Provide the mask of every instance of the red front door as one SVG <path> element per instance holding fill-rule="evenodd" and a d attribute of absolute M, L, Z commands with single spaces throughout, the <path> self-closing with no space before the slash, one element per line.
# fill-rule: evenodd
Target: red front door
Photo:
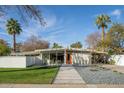
<path fill-rule="evenodd" d="M 66 64 L 72 64 L 72 55 L 70 54 L 66 54 Z"/>

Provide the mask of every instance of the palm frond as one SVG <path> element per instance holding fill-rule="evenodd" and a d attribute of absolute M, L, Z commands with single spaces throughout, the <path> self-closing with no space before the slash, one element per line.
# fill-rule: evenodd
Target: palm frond
<path fill-rule="evenodd" d="M 6 23 L 8 33 L 11 35 L 16 34 L 20 34 L 22 31 L 21 26 L 18 22 L 17 20 L 10 18 L 12 19 L 7 20 L 7 25 Z"/>
<path fill-rule="evenodd" d="M 102 14 L 98 16 L 97 15 L 96 24 L 98 27 L 99 28 L 103 27 L 107 28 L 108 27 L 107 24 L 111 22 L 111 20 L 109 16 L 104 14 Z"/>

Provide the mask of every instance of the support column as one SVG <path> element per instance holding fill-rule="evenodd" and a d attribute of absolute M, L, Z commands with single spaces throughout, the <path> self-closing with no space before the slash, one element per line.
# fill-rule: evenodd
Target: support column
<path fill-rule="evenodd" d="M 58 56 L 56 51 L 56 66 L 57 64 L 57 56 Z"/>
<path fill-rule="evenodd" d="M 49 65 L 51 65 L 50 56 L 50 51 L 49 54 Z"/>
<path fill-rule="evenodd" d="M 42 53 L 39 55 L 41 64 L 43 64 L 43 62 Z"/>
<path fill-rule="evenodd" d="M 92 63 L 92 56 L 93 56 L 91 52 L 90 54 L 90 66 Z"/>
<path fill-rule="evenodd" d="M 66 64 L 66 48 L 64 51 L 64 64 Z"/>
<path fill-rule="evenodd" d="M 72 57 L 72 53 L 70 53 L 70 64 L 73 64 L 72 60 L 73 62 Z"/>

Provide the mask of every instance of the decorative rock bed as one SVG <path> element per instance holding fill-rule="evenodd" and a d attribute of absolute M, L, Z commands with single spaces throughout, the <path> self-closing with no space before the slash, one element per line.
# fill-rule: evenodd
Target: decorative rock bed
<path fill-rule="evenodd" d="M 75 68 L 81 76 L 86 83 L 89 84 L 124 84 L 124 74 L 116 71 L 113 71 L 109 69 L 102 67 L 94 66 L 90 66 L 88 67 L 75 67 Z"/>

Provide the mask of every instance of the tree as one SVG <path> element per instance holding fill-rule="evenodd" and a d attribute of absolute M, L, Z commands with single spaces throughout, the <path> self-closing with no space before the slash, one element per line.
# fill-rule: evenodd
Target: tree
<path fill-rule="evenodd" d="M 102 28 L 102 36 L 101 34 L 102 38 L 101 36 L 102 39 L 100 40 L 104 41 L 105 33 L 104 29 L 108 27 L 108 25 L 111 21 L 110 17 L 108 15 L 102 14 L 98 16 L 97 15 L 96 24 L 98 27 L 98 29 Z"/>
<path fill-rule="evenodd" d="M 0 56 L 4 56 L 10 54 L 11 50 L 7 43 L 7 42 L 2 39 L 0 39 Z"/>
<path fill-rule="evenodd" d="M 39 21 L 43 27 L 44 26 L 46 25 L 46 21 L 45 23 L 44 19 L 42 15 L 42 11 L 41 13 L 40 8 L 39 6 L 27 5 L 17 5 L 11 6 L 13 5 L 9 6 L 7 5 L 4 5 L 0 6 L 0 18 L 2 16 L 6 16 L 6 15 L 9 9 L 9 13 L 12 9 L 12 11 L 15 10 L 15 14 L 16 12 L 20 19 L 21 17 L 21 21 L 24 21 L 24 23 L 27 23 L 28 19 L 34 18 L 34 19 Z"/>
<path fill-rule="evenodd" d="M 3 45 L 8 46 L 8 44 L 5 40 L 1 39 L 0 40 L 0 45 Z"/>
<path fill-rule="evenodd" d="M 8 34 L 13 35 L 13 49 L 15 53 L 16 51 L 16 35 L 19 35 L 22 31 L 21 27 L 17 20 L 16 20 L 12 18 L 8 20 L 7 19 L 7 23 L 6 27 L 7 25 L 7 30 Z"/>
<path fill-rule="evenodd" d="M 101 40 L 101 36 L 99 32 L 97 31 L 95 32 L 94 32 L 90 34 L 87 36 L 85 41 L 88 46 L 88 48 L 95 49 L 97 49 L 97 45 L 100 41 Z"/>
<path fill-rule="evenodd" d="M 62 48 L 62 46 L 57 43 L 53 43 L 52 49 L 53 48 Z"/>
<path fill-rule="evenodd" d="M 105 43 L 107 44 L 105 44 L 108 50 L 108 51 L 112 51 L 116 53 L 122 53 L 124 50 L 124 25 L 123 24 L 115 23 L 117 24 L 113 24 L 111 28 L 109 30 L 106 36 L 106 38 Z"/>
<path fill-rule="evenodd" d="M 49 42 L 44 40 L 39 39 L 37 36 L 31 35 L 33 36 L 31 36 L 22 44 L 21 45 L 20 51 L 24 52 L 25 51 L 33 51 L 37 49 L 44 49 L 49 48 Z"/>
<path fill-rule="evenodd" d="M 76 42 L 74 43 L 73 43 L 69 46 L 72 48 L 82 48 L 82 46 L 81 42 Z"/>

